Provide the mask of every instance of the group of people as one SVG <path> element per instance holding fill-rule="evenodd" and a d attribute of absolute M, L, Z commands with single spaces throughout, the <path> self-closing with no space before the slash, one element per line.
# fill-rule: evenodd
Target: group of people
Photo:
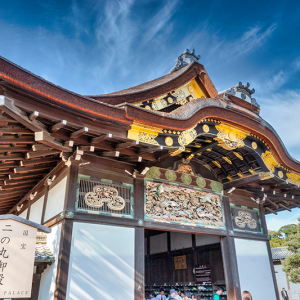
<path fill-rule="evenodd" d="M 171 289 L 169 295 L 168 293 L 168 298 L 165 294 L 164 289 L 161 289 L 159 294 L 156 296 L 152 291 L 149 295 L 149 296 L 148 300 L 197 300 L 201 300 L 201 299 L 200 295 L 192 295 L 192 299 L 186 294 L 182 293 L 184 292 L 176 291 L 175 289 Z M 214 294 L 213 295 L 212 300 L 220 300 L 220 296 L 222 295 L 224 291 L 222 287 L 218 287 Z M 249 291 L 243 291 L 242 296 L 242 300 L 252 300 L 252 297 Z"/>
<path fill-rule="evenodd" d="M 161 289 L 159 294 L 156 296 L 152 291 L 149 295 L 149 300 L 174 300 L 201 300 L 201 299 L 200 295 L 192 295 L 190 299 L 189 295 L 182 293 L 184 292 L 176 291 L 175 289 L 171 289 L 167 297 L 165 294 L 164 289 Z M 215 300 L 220 300 L 220 295 L 222 295 L 224 291 L 222 287 L 218 287 L 212 299 Z"/>

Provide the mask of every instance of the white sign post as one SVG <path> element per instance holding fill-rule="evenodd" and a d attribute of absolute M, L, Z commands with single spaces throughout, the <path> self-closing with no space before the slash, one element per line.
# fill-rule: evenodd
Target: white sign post
<path fill-rule="evenodd" d="M 50 232 L 48 228 L 27 220 L 14 216 L 10 218 L 8 217 L 13 215 L 5 215 L 0 217 L 0 298 L 30 298 L 31 296 L 32 281 L 34 268 L 34 261 L 36 240 L 37 228 Z"/>

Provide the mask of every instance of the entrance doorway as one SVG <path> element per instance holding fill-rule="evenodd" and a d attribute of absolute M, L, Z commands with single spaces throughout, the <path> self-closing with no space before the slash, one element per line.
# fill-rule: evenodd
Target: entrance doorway
<path fill-rule="evenodd" d="M 221 286 L 224 291 L 220 299 L 227 300 L 223 262 L 221 250 L 220 237 L 204 235 L 165 231 L 160 231 L 149 229 L 145 229 L 145 289 L 146 299 L 149 299 L 149 294 L 153 293 L 157 296 L 163 288 L 167 297 L 171 289 L 182 292 L 190 298 L 194 295 L 200 295 L 202 300 L 207 300 L 212 299 L 213 293 Z"/>

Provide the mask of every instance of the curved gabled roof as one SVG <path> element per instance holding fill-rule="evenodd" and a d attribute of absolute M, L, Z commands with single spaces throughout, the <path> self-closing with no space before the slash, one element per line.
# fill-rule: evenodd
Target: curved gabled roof
<path fill-rule="evenodd" d="M 103 95 L 89 96 L 88 97 L 102 102 L 107 103 L 114 105 L 119 105 L 125 103 L 131 103 L 131 104 L 151 99 L 156 98 L 176 89 L 182 86 L 187 83 L 193 79 L 196 79 L 200 87 L 206 95 L 207 97 L 212 98 L 216 97 L 218 93 L 212 82 L 209 77 L 205 69 L 202 65 L 197 62 L 194 62 L 174 72 L 173 72 L 159 78 L 134 87 L 117 92 L 112 93 Z"/>

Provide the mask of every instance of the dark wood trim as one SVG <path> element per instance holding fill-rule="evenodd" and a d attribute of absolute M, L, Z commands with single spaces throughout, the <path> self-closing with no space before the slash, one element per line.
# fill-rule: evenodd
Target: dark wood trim
<path fill-rule="evenodd" d="M 64 210 L 69 211 L 74 211 L 75 209 L 76 195 L 77 187 L 78 173 L 78 169 L 79 169 L 77 165 L 71 165 L 68 170 L 67 177 L 66 190 L 65 197 Z"/>
<path fill-rule="evenodd" d="M 47 204 L 49 192 L 49 185 L 46 185 L 45 188 L 45 194 L 43 207 L 41 219 L 41 224 L 44 224 L 45 219 L 45 215 Z"/>
<path fill-rule="evenodd" d="M 145 288 L 144 290 L 145 282 L 145 257 L 144 240 L 144 236 L 145 236 L 143 227 L 136 227 L 135 230 L 135 271 L 134 300 L 144 300 L 145 298 Z"/>
<path fill-rule="evenodd" d="M 54 300 L 66 300 L 68 278 L 69 264 L 72 238 L 73 222 L 74 221 L 65 219 L 62 223 L 61 234 L 58 259 L 57 270 L 56 282 L 54 296 Z"/>
<path fill-rule="evenodd" d="M 142 220 L 144 220 L 144 180 L 142 179 L 136 178 L 134 181 L 134 215 L 135 219 Z"/>
<path fill-rule="evenodd" d="M 278 288 L 275 272 L 275 271 L 273 263 L 272 254 L 270 245 L 269 241 L 266 241 L 267 250 L 268 252 L 269 260 L 272 276 L 276 297 L 277 300 L 281 300 L 280 299 Z"/>
<path fill-rule="evenodd" d="M 231 216 L 230 204 L 230 200 L 227 196 L 223 196 L 223 198 L 222 199 L 224 212 L 225 224 L 228 233 L 229 232 L 233 230 Z"/>
<path fill-rule="evenodd" d="M 179 232 L 186 233 L 195 233 L 208 235 L 221 236 L 226 236 L 227 234 L 226 230 L 208 228 L 191 226 L 172 224 L 170 224 L 161 222 L 144 221 L 144 227 L 148 229 Z"/>
<path fill-rule="evenodd" d="M 268 235 L 264 234 L 247 233 L 235 231 L 229 233 L 229 236 L 238 238 L 242 238 L 252 240 L 266 241 L 270 240 L 268 238 Z"/>
<path fill-rule="evenodd" d="M 242 300 L 241 293 L 239 278 L 237 262 L 234 240 L 234 238 L 232 237 L 221 237 L 221 250 L 222 254 L 226 285 L 227 295 L 227 299 L 236 300 Z"/>
<path fill-rule="evenodd" d="M 272 276 L 277 300 L 281 300 L 280 299 L 277 282 L 275 273 L 274 264 L 272 257 L 271 246 L 270 248 L 269 238 L 266 242 L 269 259 Z M 261 224 L 263 229 L 266 234 L 268 234 L 267 223 L 266 225 L 265 215 L 264 211 L 263 204 L 260 204 L 260 210 Z"/>

